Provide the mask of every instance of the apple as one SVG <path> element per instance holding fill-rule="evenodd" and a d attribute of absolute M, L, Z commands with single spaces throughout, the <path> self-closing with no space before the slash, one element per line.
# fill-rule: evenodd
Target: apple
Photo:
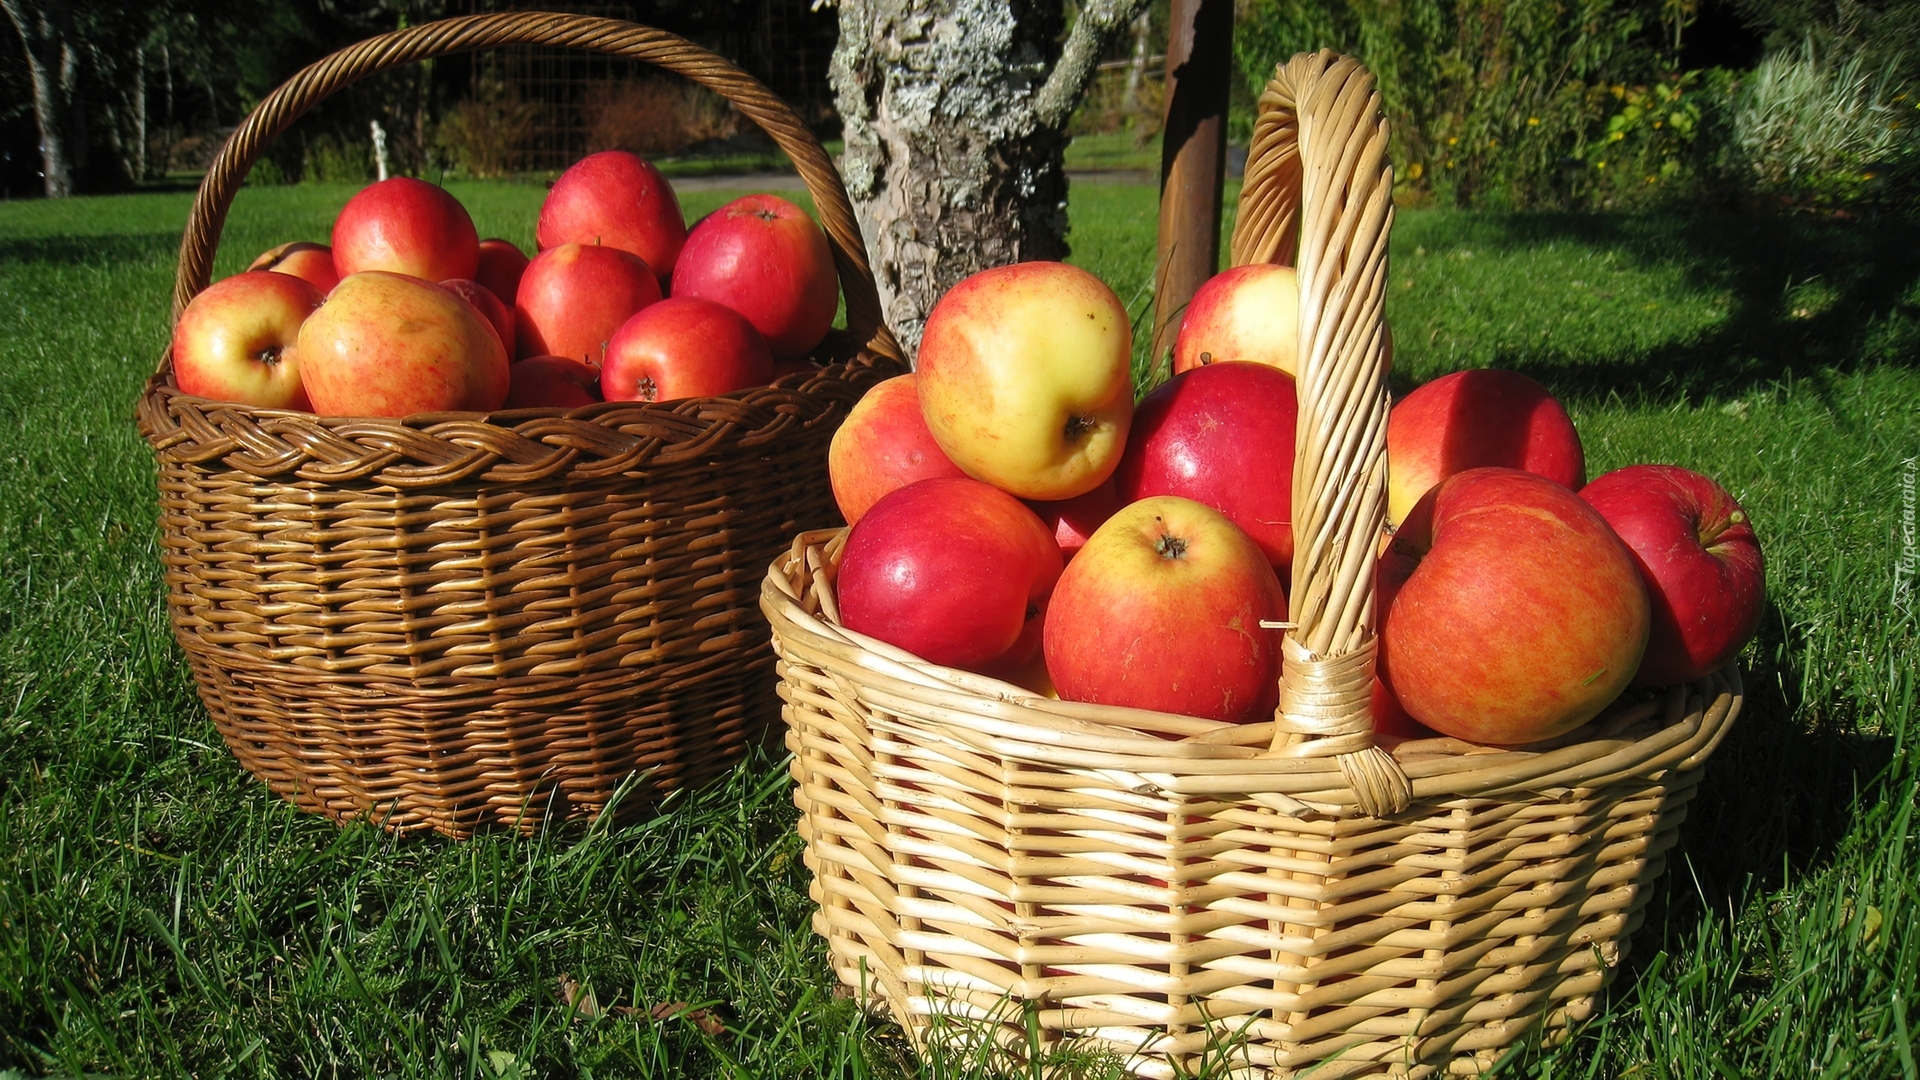
<path fill-rule="evenodd" d="M 1629 551 L 1598 512 L 1561 484 L 1526 471 L 1493 467 L 1467 470 L 1444 481 L 1418 503 L 1394 538 L 1380 572 L 1388 581 L 1392 605 L 1383 609 L 1381 675 L 1412 718 L 1437 731 L 1473 742 L 1512 746 L 1550 738 L 1580 727 L 1616 698 L 1637 672 L 1648 640 L 1651 614 L 1647 592 Z"/>
<path fill-rule="evenodd" d="M 1090 491 L 1066 500 L 1051 502 L 1030 502 L 1029 505 L 1052 530 L 1065 558 L 1070 560 L 1083 548 L 1086 540 L 1123 505 L 1111 478 Z"/>
<path fill-rule="evenodd" d="M 720 303 L 742 314 L 766 338 L 776 361 L 792 360 L 810 352 L 826 335 L 838 306 L 838 279 L 830 246 L 819 226 L 798 206 L 772 195 L 750 195 L 729 203 L 701 220 L 687 236 L 672 278 L 672 294 L 677 297 L 696 297 Z"/>
<path fill-rule="evenodd" d="M 1044 526 L 1026 505 L 994 487 L 965 477 L 935 477 L 895 490 L 875 503 L 849 533 L 835 580 L 842 621 L 847 628 L 884 640 L 936 664 L 999 675 L 1013 674 L 1029 661 L 1038 648 L 1047 599 L 1061 573 L 1062 556 Z"/>
<path fill-rule="evenodd" d="M 1579 494 L 1611 525 L 1633 555 L 1652 600 L 1652 627 L 1648 647 L 1633 683 L 1658 686 L 1693 681 L 1725 666 L 1757 631 L 1765 605 L 1764 559 L 1751 523 L 1742 506 L 1713 479 L 1676 466 L 1636 465 L 1605 474 L 1586 485 Z"/>
<path fill-rule="evenodd" d="M 1563 407 L 1538 382 L 1518 373 L 1495 370 L 1475 370 L 1452 373 L 1427 383 L 1396 402 L 1389 415 L 1388 438 L 1389 471 L 1388 518 L 1397 527 L 1425 493 L 1448 477 L 1475 467 L 1509 467 L 1536 473 L 1575 491 L 1585 483 L 1584 455 L 1579 437 Z"/>
<path fill-rule="evenodd" d="M 1062 699 L 1177 713 L 1239 723 L 1269 717 L 1278 701 L 1281 632 L 1259 623 L 1286 619 L 1288 602 L 1279 580 L 1258 545 L 1224 515 L 1198 502 L 1174 496 L 1157 496 L 1124 506 L 1098 529 L 1063 572 L 1048 608 L 1043 641 L 1047 667 Z"/>
<path fill-rule="evenodd" d="M 1175 344 L 1173 369 L 1176 374 L 1221 361 L 1244 361 L 1272 366 L 1297 377 L 1299 342 L 1299 286 L 1295 268 L 1261 263 L 1237 267 L 1219 273 L 1201 285 L 1188 304 Z"/>
<path fill-rule="evenodd" d="M 400 273 L 431 281 L 474 277 L 479 263 L 479 243 L 475 227 L 465 208 L 453 196 L 437 185 L 408 177 L 395 177 L 367 186 L 349 200 L 333 224 L 332 245 L 335 265 L 341 278 L 368 270 Z"/>
<path fill-rule="evenodd" d="M 469 302 L 499 335 L 503 347 L 511 360 L 514 353 L 516 338 L 512 311 L 494 292 L 476 280 L 468 279 L 450 279 L 439 283 L 445 288 Z"/>
<path fill-rule="evenodd" d="M 1384 672 L 1384 646 L 1376 651 L 1375 669 L 1370 698 L 1370 708 L 1376 737 L 1386 736 L 1390 739 L 1411 739 L 1436 737 L 1437 733 L 1421 724 L 1409 715 L 1386 679 Z M 1375 611 L 1381 613 L 1388 612 L 1404 578 L 1387 572 L 1390 562 L 1383 551 L 1376 563 L 1376 584 Z"/>
<path fill-rule="evenodd" d="M 893 491 L 929 478 L 964 476 L 934 441 L 922 417 L 915 375 L 910 373 L 885 380 L 869 389 L 850 411 L 830 443 L 828 458 L 830 484 L 838 507 L 848 524 L 856 524 L 872 505 Z"/>
<path fill-rule="evenodd" d="M 662 299 L 657 277 L 640 257 L 613 247 L 564 244 L 541 252 L 530 263 L 521 281 L 514 306 L 518 356 L 559 355 L 597 365 L 602 361 L 608 342 L 622 325 L 637 312 Z"/>
<path fill-rule="evenodd" d="M 303 379 L 316 412 L 337 416 L 399 417 L 428 412 L 495 410 L 505 401 L 510 385 L 509 360 L 495 331 L 469 303 L 441 286 L 406 275 L 376 271 L 345 276 L 321 308 L 302 324 L 298 344 Z"/>
<path fill-rule="evenodd" d="M 566 244 L 599 245 L 625 250 L 641 258 L 663 281 L 672 274 L 688 235 L 682 211 L 672 187 L 655 166 L 630 152 L 611 150 L 589 155 L 573 164 L 555 181 L 542 206 L 536 230 L 537 245 L 543 250 Z"/>
<path fill-rule="evenodd" d="M 1093 274 L 1062 262 L 1024 262 L 981 271 L 960 282 L 936 303 L 925 324 L 917 364 L 923 414 L 939 447 L 967 474 L 1028 500 L 1061 501 L 1086 493 L 1110 477 L 1126 445 L 1133 410 L 1130 321 L 1117 296 Z"/>
<path fill-rule="evenodd" d="M 1258 544 L 1284 578 L 1290 576 L 1293 545 L 1291 497 L 1298 406 L 1293 377 L 1264 363 L 1218 362 L 1178 374 L 1142 400 L 1135 412 L 1127 445 L 1113 479 L 1122 503 L 1158 495 L 1176 495 L 1202 502 L 1225 514 Z"/>
<path fill-rule="evenodd" d="M 692 298 L 672 297 L 646 307 L 624 322 L 608 342 L 600 383 L 607 400 L 661 401 L 720 395 L 770 383 L 774 365 L 765 340 L 742 316 L 719 304 Z"/>
<path fill-rule="evenodd" d="M 473 279 L 489 289 L 497 297 L 510 306 L 517 295 L 520 280 L 530 261 L 518 246 L 504 239 L 488 238 L 479 242 L 479 265 Z"/>
<path fill-rule="evenodd" d="M 600 373 L 590 366 L 569 358 L 554 356 L 536 356 L 513 362 L 510 371 L 510 387 L 502 409 L 541 408 L 575 409 L 600 402 L 599 383 Z"/>
<path fill-rule="evenodd" d="M 181 391 L 200 397 L 272 409 L 308 410 L 312 407 L 303 386 L 297 341 L 302 325 L 323 302 L 323 295 L 307 280 L 288 274 L 253 270 L 223 279 L 199 293 L 183 311 L 173 331 L 171 351 L 174 380 Z"/>
<path fill-rule="evenodd" d="M 261 254 L 247 267 L 248 271 L 270 271 L 294 276 L 310 282 L 324 297 L 338 282 L 339 276 L 334 263 L 330 246 L 307 242 L 296 241 L 279 245 Z"/>

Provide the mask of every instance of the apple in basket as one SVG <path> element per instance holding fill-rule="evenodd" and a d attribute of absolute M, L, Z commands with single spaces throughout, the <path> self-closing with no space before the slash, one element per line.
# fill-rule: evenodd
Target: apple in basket
<path fill-rule="evenodd" d="M 518 356 L 559 355 L 597 365 L 603 360 L 606 347 L 615 332 L 635 313 L 663 298 L 657 277 L 641 258 L 618 248 L 567 243 L 543 251 L 531 261 L 522 278 L 513 308 Z"/>
<path fill-rule="evenodd" d="M 471 279 L 450 279 L 439 283 L 471 304 L 496 332 L 509 359 L 513 358 L 516 339 L 512 311 L 496 294 L 478 281 Z"/>
<path fill-rule="evenodd" d="M 838 280 L 831 247 L 819 226 L 799 207 L 774 195 L 749 195 L 723 206 L 700 221 L 688 235 L 672 280 L 672 295 L 712 300 L 740 312 L 766 339 L 777 362 L 805 356 L 821 342 L 830 327 L 839 302 Z"/>
<path fill-rule="evenodd" d="M 1225 514 L 1258 544 L 1284 579 L 1289 576 L 1293 553 L 1292 484 L 1298 406 L 1293 378 L 1277 367 L 1229 360 L 1180 373 L 1143 399 L 1136 410 L 1126 450 L 1113 478 L 1123 503 L 1158 495 L 1176 495 L 1202 502 Z"/>
<path fill-rule="evenodd" d="M 1224 515 L 1196 501 L 1161 495 L 1124 506 L 1096 531 L 1062 574 L 1048 609 L 1044 641 L 1047 668 L 1062 698 L 1241 722 L 1266 718 L 1277 704 L 1281 631 L 1262 627 L 1260 622 L 1285 620 L 1289 605 L 1279 580 L 1259 546 Z"/>
<path fill-rule="evenodd" d="M 682 211 L 672 186 L 653 164 L 627 151 L 611 150 L 588 155 L 573 164 L 554 182 L 539 212 L 536 240 L 542 251 L 565 244 L 598 245 L 624 250 L 642 259 L 664 282 L 673 272 L 688 235 Z"/>
<path fill-rule="evenodd" d="M 1397 527 L 1425 493 L 1446 478 L 1472 468 L 1496 466 L 1521 469 L 1545 477 L 1576 491 L 1586 482 L 1584 456 L 1579 437 L 1563 407 L 1541 384 L 1519 373 L 1495 370 L 1473 370 L 1453 373 L 1428 382 L 1396 402 L 1390 414 L 1388 432 L 1389 474 L 1388 517 Z"/>
<path fill-rule="evenodd" d="M 494 410 L 505 401 L 510 385 L 509 360 L 495 331 L 467 301 L 441 286 L 406 275 L 371 271 L 344 277 L 323 306 L 302 324 L 298 344 L 302 379 L 315 411 L 323 415 L 397 417 L 426 412 Z"/>
<path fill-rule="evenodd" d="M 473 279 L 486 287 L 499 299 L 510 307 L 517 296 L 520 281 L 529 263 L 528 257 L 512 242 L 497 237 L 480 240 L 479 249 L 479 265 Z"/>
<path fill-rule="evenodd" d="M 600 372 L 577 360 L 554 356 L 539 356 L 518 360 L 511 365 L 510 388 L 503 409 L 546 408 L 575 409 L 602 401 L 599 386 Z"/>
<path fill-rule="evenodd" d="M 856 524 L 872 505 L 890 492 L 927 478 L 964 476 L 934 441 L 923 419 L 917 389 L 917 377 L 911 373 L 888 379 L 870 388 L 854 406 L 831 440 L 828 457 L 829 477 L 836 502 L 846 522 Z"/>
<path fill-rule="evenodd" d="M 1110 477 L 1125 447 L 1132 414 L 1131 329 L 1125 309 L 1109 287 L 1085 270 L 1058 262 L 1024 262 L 981 271 L 960 282 L 937 302 L 926 322 L 917 361 L 922 412 L 937 443 L 964 472 L 1027 500 L 1060 501 L 1088 492 Z"/>
<path fill-rule="evenodd" d="M 1293 268 L 1261 263 L 1242 266 L 1223 271 L 1202 284 L 1190 301 L 1175 342 L 1173 370 L 1176 374 L 1221 361 L 1243 361 L 1273 366 L 1293 376 L 1298 372 L 1299 292 L 1297 273 Z"/>
<path fill-rule="evenodd" d="M 311 407 L 303 384 L 297 344 L 301 327 L 323 303 L 323 295 L 305 279 L 286 274 L 252 270 L 223 279 L 199 293 L 184 310 L 173 332 L 171 353 L 175 385 L 188 394 L 264 408 L 305 410 Z"/>
<path fill-rule="evenodd" d="M 409 177 L 395 177 L 369 185 L 350 199 L 337 217 L 332 232 L 333 259 L 341 278 L 370 269 L 405 274 L 431 281 L 474 277 L 479 263 L 479 241 L 472 220 L 458 200 L 439 186 Z"/>
<path fill-rule="evenodd" d="M 770 383 L 774 364 L 764 338 L 741 315 L 719 304 L 694 298 L 672 297 L 646 307 L 628 319 L 609 340 L 601 374 L 601 388 L 608 401 L 664 401 L 720 395 Z"/>
<path fill-rule="evenodd" d="M 1004 676 L 1021 668 L 1038 651 L 1048 597 L 1061 573 L 1062 555 L 1038 517 L 1017 499 L 989 485 L 964 477 L 937 477 L 903 487 L 878 500 L 849 532 L 836 580 L 842 622 L 849 629 L 876 637 L 937 664 Z"/>
<path fill-rule="evenodd" d="M 1587 484 L 1579 494 L 1607 520 L 1632 553 L 1647 586 L 1652 604 L 1652 629 L 1646 653 L 1634 682 L 1638 685 L 1667 685 L 1700 678 L 1729 662 L 1757 630 L 1765 604 L 1764 560 L 1751 523 L 1742 506 L 1714 480 L 1682 468 L 1662 465 L 1635 465 L 1608 473 Z"/>
<path fill-rule="evenodd" d="M 338 282 L 339 276 L 333 260 L 331 248 L 326 245 L 297 241 L 283 244 L 262 253 L 247 267 L 249 271 L 270 271 L 294 276 L 307 281 L 325 296 Z"/>
<path fill-rule="evenodd" d="M 1382 677 L 1409 714 L 1429 728 L 1473 742 L 1512 745 L 1554 737 L 1581 726 L 1616 698 L 1634 676 L 1647 643 L 1651 615 L 1647 592 L 1629 551 L 1597 511 L 1558 482 L 1515 469 L 1480 467 L 1449 477 L 1420 501 L 1396 534 L 1381 570 L 1393 597 L 1382 618 Z"/>
<path fill-rule="evenodd" d="M 1050 502 L 1029 502 L 1042 521 L 1053 530 L 1056 541 L 1065 557 L 1070 560 L 1083 548 L 1086 542 L 1123 504 L 1116 491 L 1113 480 L 1109 479 L 1093 489 L 1070 499 Z"/>

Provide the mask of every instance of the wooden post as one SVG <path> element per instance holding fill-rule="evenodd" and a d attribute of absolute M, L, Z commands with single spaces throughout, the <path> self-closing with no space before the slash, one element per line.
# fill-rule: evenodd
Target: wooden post
<path fill-rule="evenodd" d="M 1165 74 L 1166 111 L 1164 124 L 1152 361 L 1156 364 L 1171 349 L 1184 309 L 1198 287 L 1214 273 L 1218 264 L 1225 165 L 1225 127 L 1232 63 L 1233 0 L 1172 0 Z"/>

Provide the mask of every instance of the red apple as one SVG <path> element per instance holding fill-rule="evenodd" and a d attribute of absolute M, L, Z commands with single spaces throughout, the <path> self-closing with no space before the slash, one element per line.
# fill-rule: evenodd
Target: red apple
<path fill-rule="evenodd" d="M 1396 534 L 1381 571 L 1394 591 L 1383 618 L 1381 675 L 1410 715 L 1430 728 L 1472 742 L 1511 745 L 1551 738 L 1583 725 L 1620 694 L 1640 665 L 1650 626 L 1649 598 L 1630 553 L 1600 514 L 1558 482 L 1510 468 L 1481 468 L 1455 474 L 1423 498 Z"/>
<path fill-rule="evenodd" d="M 1029 503 L 1044 523 L 1051 528 L 1064 556 L 1070 561 L 1084 546 L 1088 538 L 1123 505 L 1115 490 L 1114 483 L 1110 479 L 1086 493 L 1062 501 Z"/>
<path fill-rule="evenodd" d="M 404 274 L 430 281 L 474 277 L 479 263 L 479 242 L 475 228 L 465 208 L 451 194 L 434 184 L 407 177 L 396 177 L 370 185 L 350 199 L 337 218 L 332 231 L 333 258 L 341 278 L 370 269 Z"/>
<path fill-rule="evenodd" d="M 1260 627 L 1261 620 L 1285 620 L 1288 602 L 1278 579 L 1258 545 L 1222 514 L 1193 500 L 1161 495 L 1124 506 L 1096 531 L 1062 574 L 1048 609 L 1044 637 L 1047 668 L 1063 699 L 1170 712 L 1237 722 L 1266 718 L 1277 704 L 1281 632 Z"/>
<path fill-rule="evenodd" d="M 1563 407 L 1538 383 L 1524 375 L 1495 369 L 1455 372 L 1426 383 L 1396 403 L 1390 414 L 1388 431 L 1389 475 L 1388 519 L 1397 527 L 1425 493 L 1449 476 L 1477 467 L 1511 467 L 1541 475 L 1575 491 L 1585 483 L 1584 456 L 1579 437 Z"/>
<path fill-rule="evenodd" d="M 489 289 L 497 297 L 510 306 L 517 295 L 521 278 L 529 263 L 528 257 L 512 242 L 497 238 L 487 238 L 479 242 L 479 263 L 474 279 Z"/>
<path fill-rule="evenodd" d="M 700 221 L 687 237 L 671 280 L 673 296 L 702 298 L 726 305 L 746 317 L 766 338 L 777 362 L 803 356 L 820 343 L 830 326 L 838 304 L 838 280 L 830 246 L 824 233 L 802 209 L 773 195 L 750 195 L 727 204 Z"/>
<path fill-rule="evenodd" d="M 602 367 L 601 386 L 607 400 L 662 401 L 721 395 L 771 382 L 773 362 L 764 339 L 744 318 L 722 305 L 698 299 L 672 297 L 646 307 L 627 320 L 610 339 Z"/>
<path fill-rule="evenodd" d="M 439 283 L 444 287 L 469 302 L 499 335 L 503 348 L 511 359 L 514 353 L 516 338 L 512 311 L 494 292 L 479 282 L 471 279 L 450 279 Z"/>
<path fill-rule="evenodd" d="M 1765 605 L 1764 560 L 1751 523 L 1741 505 L 1713 479 L 1676 466 L 1636 465 L 1605 474 L 1585 486 L 1579 494 L 1605 518 L 1633 554 L 1652 600 L 1652 629 L 1646 653 L 1634 681 L 1638 685 L 1665 685 L 1696 680 L 1726 665 L 1757 631 Z"/>
<path fill-rule="evenodd" d="M 296 241 L 277 246 L 261 254 L 248 267 L 249 271 L 270 271 L 298 277 L 310 283 L 324 296 L 338 283 L 339 277 L 333 260 L 331 248 L 325 245 Z"/>
<path fill-rule="evenodd" d="M 928 315 L 917 360 L 922 409 L 930 431 L 945 453 L 968 474 L 1029 500 L 1060 501 L 1088 492 L 1110 476 L 1125 447 L 1133 410 L 1130 321 L 1117 296 L 1092 273 L 1063 263 L 1027 261 L 975 273 L 947 292 Z"/>
<path fill-rule="evenodd" d="M 302 325 L 323 302 L 322 294 L 302 277 L 254 270 L 229 277 L 204 289 L 187 305 L 173 331 L 171 354 L 175 384 L 185 393 L 220 401 L 229 401 L 264 408 L 306 410 L 312 408 L 303 386 L 297 341 Z"/>
<path fill-rule="evenodd" d="M 1221 272 L 1202 284 L 1189 302 L 1174 347 L 1174 373 L 1179 373 L 1218 362 L 1245 361 L 1273 366 L 1291 376 L 1297 375 L 1299 290 L 1295 269 L 1263 263 L 1240 266 Z"/>
<path fill-rule="evenodd" d="M 1293 548 L 1291 496 L 1298 405 L 1293 378 L 1274 366 L 1242 362 L 1220 362 L 1178 374 L 1145 398 L 1136 410 L 1127 448 L 1115 473 L 1116 490 L 1123 503 L 1157 495 L 1176 495 L 1202 502 L 1225 514 L 1251 536 L 1284 578 L 1290 571 Z"/>
<path fill-rule="evenodd" d="M 1370 699 L 1370 710 L 1373 717 L 1375 735 L 1398 739 L 1432 738 L 1438 734 L 1416 721 L 1407 713 L 1384 675 L 1384 645 L 1376 652 L 1375 672 Z M 1383 553 L 1376 563 L 1376 611 L 1382 613 L 1389 611 L 1404 577 L 1387 573 L 1390 562 Z"/>
<path fill-rule="evenodd" d="M 541 208 L 535 235 L 542 250 L 566 244 L 599 245 L 622 249 L 639 257 L 664 280 L 673 273 L 688 232 L 676 195 L 665 177 L 651 163 L 629 152 L 613 150 L 589 155 L 572 165 L 556 180 Z"/>
<path fill-rule="evenodd" d="M 662 299 L 657 277 L 642 259 L 618 248 L 566 244 L 543 251 L 531 261 L 520 283 L 514 307 L 518 356 L 559 355 L 598 365 L 614 333 L 638 311 Z"/>
<path fill-rule="evenodd" d="M 850 629 L 884 640 L 934 663 L 999 675 L 1011 674 L 1033 657 L 1049 596 L 1063 566 L 1058 548 L 1033 512 L 1009 494 L 966 477 L 938 477 L 897 489 L 874 504 L 849 533 L 836 580 L 842 621 Z"/>
<path fill-rule="evenodd" d="M 504 403 L 510 384 L 509 361 L 496 333 L 470 304 L 444 287 L 406 275 L 372 271 L 345 277 L 316 313 L 301 327 L 298 347 L 303 379 L 316 411 L 326 416 L 400 417 L 424 412 L 491 411 Z"/>
<path fill-rule="evenodd" d="M 502 409 L 541 408 L 573 409 L 600 402 L 599 372 L 587 365 L 569 358 L 554 356 L 537 356 L 512 363 L 510 388 Z"/>
<path fill-rule="evenodd" d="M 856 524 L 872 505 L 893 491 L 929 478 L 964 476 L 933 440 L 922 416 L 915 374 L 905 374 L 876 384 L 857 402 L 831 440 L 828 457 L 829 477 L 836 502 L 847 523 Z"/>

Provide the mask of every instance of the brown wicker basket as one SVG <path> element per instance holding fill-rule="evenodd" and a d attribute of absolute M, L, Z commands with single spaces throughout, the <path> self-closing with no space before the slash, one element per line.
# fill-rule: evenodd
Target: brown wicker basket
<path fill-rule="evenodd" d="M 1546 745 L 1500 750 L 1440 738 L 1376 748 L 1367 707 L 1374 647 L 1373 564 L 1383 526 L 1387 403 L 1383 297 L 1391 206 L 1385 127 L 1372 77 L 1355 61 L 1323 52 L 1282 65 L 1262 97 L 1232 250 L 1234 264 L 1291 257 L 1296 230 L 1302 301 L 1292 612 L 1277 720 L 1252 726 L 1038 698 L 1008 683 L 933 665 L 839 626 L 832 585 L 845 531 L 802 535 L 765 580 L 761 602 L 773 625 L 818 930 L 841 980 L 893 1015 L 918 1040 L 989 1035 L 1017 1049 L 1034 1029 L 1048 1047 L 1073 1039 L 1118 1052 L 1138 1076 L 1169 1077 L 1227 1063 L 1234 1077 L 1409 1075 L 1482 1072 L 1531 1028 L 1555 1033 L 1586 1014 L 1622 956 L 1708 757 L 1739 711 L 1742 684 L 1733 667 L 1695 684 L 1622 700 L 1586 728 Z"/>
<path fill-rule="evenodd" d="M 173 625 L 221 735 L 246 768 L 296 805 L 343 819 L 371 816 L 390 828 L 462 835 L 486 824 L 522 827 L 596 814 L 631 777 L 630 809 L 724 769 L 769 728 L 777 709 L 766 624 L 754 604 L 753 584 L 798 531 L 838 521 L 825 476 L 826 448 L 836 426 L 868 386 L 905 369 L 884 321 L 854 216 L 833 164 L 801 120 L 762 85 L 719 57 L 664 32 L 610 20 L 538 12 L 450 19 L 372 38 L 309 66 L 265 99 L 227 141 L 202 184 L 184 235 L 174 297 L 175 314 L 206 284 L 225 212 L 262 146 L 320 100 L 368 74 L 417 60 L 510 44 L 563 45 L 651 62 L 714 89 L 765 129 L 795 163 L 830 238 L 844 291 L 849 329 L 819 353 L 826 369 L 728 396 L 664 403 L 366 419 L 256 409 L 187 396 L 174 387 L 167 358 L 144 391 L 137 418 L 158 459 L 163 558 Z"/>

